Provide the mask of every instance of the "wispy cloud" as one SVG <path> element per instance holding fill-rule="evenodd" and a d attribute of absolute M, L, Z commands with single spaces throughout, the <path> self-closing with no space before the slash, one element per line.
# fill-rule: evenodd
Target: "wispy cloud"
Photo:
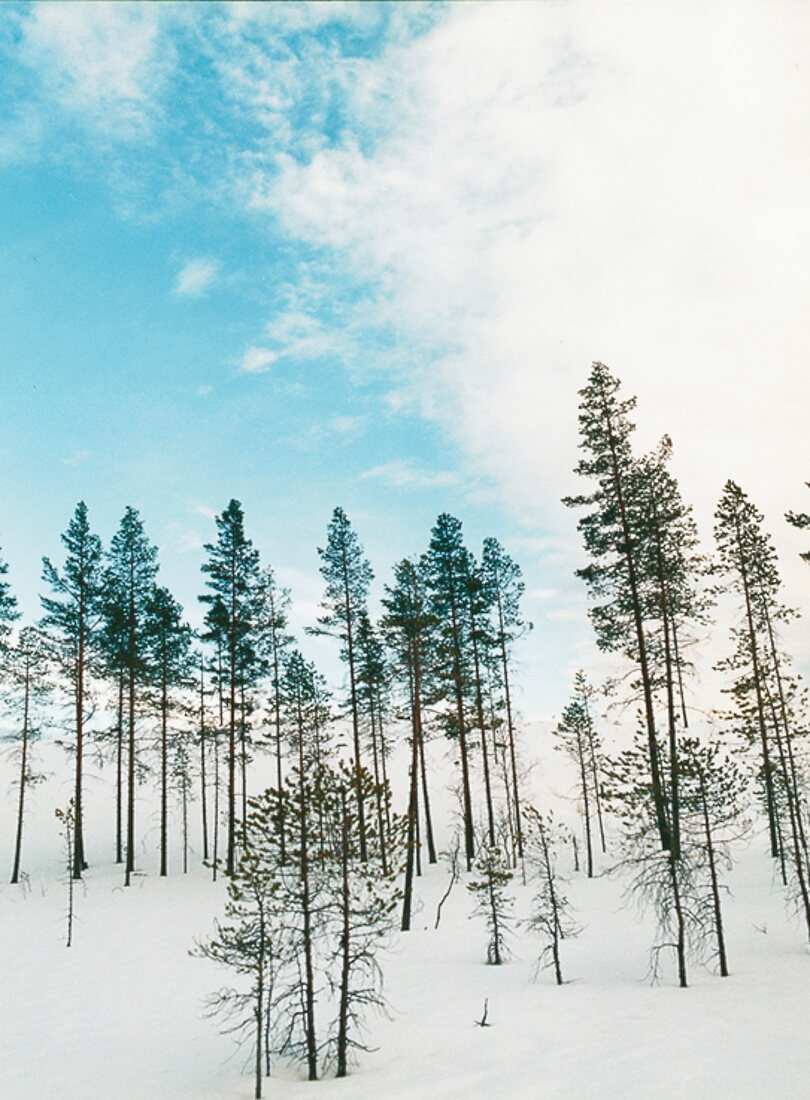
<path fill-rule="evenodd" d="M 91 457 L 92 451 L 87 449 L 83 449 L 76 452 L 70 457 L 62 459 L 63 464 L 70 467 L 75 467 L 81 465 Z"/>
<path fill-rule="evenodd" d="M 265 347 L 253 346 L 245 351 L 240 364 L 240 371 L 244 373 L 253 374 L 266 373 L 278 357 L 278 353 Z"/>
<path fill-rule="evenodd" d="M 810 139 L 800 106 L 810 93 L 810 78 L 799 44 L 810 28 L 810 10 L 798 4 L 772 10 L 753 4 L 739 21 L 729 8 L 674 4 L 635 9 L 632 22 L 604 9 L 534 4 L 512 5 L 451 5 L 431 33 L 405 46 L 397 42 L 374 67 L 378 101 L 396 104 L 399 112 L 370 148 L 360 121 L 338 142 L 303 156 L 281 155 L 272 172 L 255 177 L 255 203 L 279 218 L 290 234 L 334 251 L 345 271 L 376 284 L 373 311 L 412 351 L 391 402 L 439 421 L 476 467 L 494 479 L 517 514 L 547 515 L 557 533 L 572 526 L 558 499 L 575 484 L 577 394 L 595 357 L 606 361 L 640 399 L 639 446 L 651 445 L 664 430 L 672 434 L 685 491 L 706 523 L 725 477 L 737 476 L 778 513 L 791 505 L 784 489 L 774 498 L 774 468 L 804 476 L 810 380 L 804 361 L 810 232 L 804 183 L 810 169 Z M 777 388 L 762 363 L 780 363 Z M 380 121 L 372 104 L 366 117 L 372 128 Z"/>
<path fill-rule="evenodd" d="M 199 257 L 188 260 L 177 274 L 173 290 L 174 294 L 179 297 L 186 297 L 197 298 L 202 296 L 208 291 L 218 278 L 220 266 L 218 259 L 207 257 Z"/>
<path fill-rule="evenodd" d="M 399 488 L 428 489 L 449 487 L 458 484 L 459 478 L 457 474 L 451 471 L 430 471 L 418 468 L 408 461 L 396 460 L 388 463 L 379 465 L 362 472 L 359 476 L 359 480 L 374 480 Z"/>
<path fill-rule="evenodd" d="M 157 5 L 102 3 L 36 3 L 22 23 L 21 56 L 38 75 L 44 88 L 61 108 L 84 116 L 96 126 L 114 134 L 118 138 L 143 133 L 155 114 L 156 106 L 154 94 L 163 74 L 173 64 L 174 52 L 171 42 L 163 41 L 158 50 L 158 37 L 161 15 Z"/>
<path fill-rule="evenodd" d="M 362 433 L 365 427 L 366 422 L 364 417 L 358 416 L 338 415 L 331 419 L 328 423 L 329 430 L 341 436 L 350 436 L 354 437 Z"/>

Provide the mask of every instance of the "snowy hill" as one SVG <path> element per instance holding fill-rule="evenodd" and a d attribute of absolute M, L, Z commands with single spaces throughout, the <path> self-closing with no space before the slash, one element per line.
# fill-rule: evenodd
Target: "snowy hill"
<path fill-rule="evenodd" d="M 397 935 L 382 960 L 390 1017 L 369 1019 L 370 1047 L 347 1079 L 307 1083 L 295 1067 L 278 1065 L 264 1092 L 271 1097 L 431 1098 L 646 1097 L 805 1097 L 810 1067 L 805 1020 L 810 964 L 801 926 L 788 912 L 760 833 L 738 855 L 725 912 L 731 975 L 725 980 L 694 964 L 688 990 L 678 989 L 672 964 L 665 962 L 658 985 L 649 982 L 649 951 L 656 935 L 651 918 L 624 904 L 622 877 L 573 873 L 569 851 L 561 860 L 581 934 L 562 945 L 566 984 L 557 988 L 549 971 L 535 972 L 539 942 L 519 927 L 510 940 L 513 958 L 501 968 L 484 965 L 486 933 L 482 921 L 468 919 L 474 904 L 461 879 L 443 907 L 440 928 L 434 929 L 437 904 L 449 881 L 445 864 L 428 867 L 416 887 L 418 909 L 411 933 Z M 204 997 L 231 978 L 208 961 L 188 955 L 196 940 L 208 935 L 223 910 L 226 888 L 193 858 L 189 874 L 181 875 L 176 847 L 168 879 L 157 878 L 157 840 L 147 787 L 138 806 L 143 874 L 125 891 L 119 869 L 96 840 L 112 836 L 110 776 L 91 771 L 87 797 L 88 847 L 93 865 L 77 889 L 73 945 L 65 949 L 66 886 L 54 808 L 68 799 L 70 767 L 56 745 L 39 750 L 52 777 L 32 794 L 24 845 L 25 884 L 0 886 L 0 925 L 4 977 L 0 1024 L 0 1096 L 5 1100 L 58 1096 L 63 1100 L 232 1100 L 253 1095 L 246 1054 L 204 1014 Z M 572 819 L 573 807 L 562 802 L 568 778 L 544 728 L 532 732 L 540 763 L 533 776 L 539 803 L 552 800 Z M 7 798 L 2 814 L 2 857 L 10 867 L 14 798 Z M 437 783 L 437 816 L 444 846 L 454 798 Z M 535 888 L 514 886 L 517 914 L 525 914 Z M 442 745 L 432 747 L 446 777 L 453 775 Z M 1 781 L 9 788 L 13 775 L 4 762 Z M 488 1027 L 476 1026 L 488 1001 Z"/>

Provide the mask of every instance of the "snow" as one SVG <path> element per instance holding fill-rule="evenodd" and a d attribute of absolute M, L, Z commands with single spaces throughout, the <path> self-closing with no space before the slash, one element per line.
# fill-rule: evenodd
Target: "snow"
<path fill-rule="evenodd" d="M 678 989 L 669 959 L 656 986 L 649 982 L 649 950 L 655 938 L 651 918 L 624 904 L 622 879 L 603 874 L 592 880 L 571 872 L 567 890 L 582 932 L 562 945 L 565 986 L 557 987 L 549 970 L 534 974 L 540 944 L 520 928 L 510 940 L 514 958 L 501 968 L 484 965 L 486 937 L 483 921 L 468 919 L 474 905 L 461 878 L 443 908 L 440 929 L 434 930 L 436 906 L 448 883 L 445 865 L 431 866 L 417 883 L 418 908 L 412 932 L 397 936 L 382 962 L 392 1018 L 369 1019 L 369 1051 L 347 1079 L 306 1083 L 295 1067 L 278 1066 L 264 1089 L 267 1097 L 433 1100 L 498 1096 L 516 1100 L 555 1098 L 805 1098 L 810 1069 L 805 1016 L 810 963 L 802 928 L 787 908 L 760 833 L 739 854 L 725 911 L 731 975 L 724 980 L 693 964 L 688 990 Z M 175 832 L 170 877 L 158 878 L 155 823 L 146 788 L 138 809 L 143 873 L 127 891 L 108 851 L 98 849 L 97 837 L 110 844 L 114 811 L 109 773 L 89 770 L 86 829 L 93 866 L 77 889 L 73 947 L 65 948 L 67 886 L 61 873 L 61 842 L 52 809 L 69 798 L 69 764 L 55 745 L 40 750 L 53 777 L 32 793 L 23 851 L 28 884 L 0 886 L 0 948 L 4 971 L 0 1009 L 0 1097 L 4 1100 L 57 1097 L 61 1100 L 227 1100 L 253 1096 L 253 1081 L 243 1069 L 247 1057 L 204 1011 L 205 996 L 232 979 L 223 970 L 188 953 L 222 913 L 226 888 L 192 857 L 189 875 L 182 875 Z M 11 871 L 14 814 L 13 775 L 3 763 L 0 778 L 10 791 L 0 817 L 0 857 Z M 565 779 L 554 753 L 542 752 L 535 785 L 542 791 L 565 791 Z M 436 818 L 447 822 L 453 797 L 437 788 Z M 516 885 L 516 913 L 526 913 L 533 888 Z M 489 1027 L 477 1027 L 487 999 Z"/>

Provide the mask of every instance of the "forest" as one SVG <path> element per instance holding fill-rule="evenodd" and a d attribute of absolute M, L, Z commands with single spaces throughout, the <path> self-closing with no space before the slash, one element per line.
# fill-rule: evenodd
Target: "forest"
<path fill-rule="evenodd" d="M 329 683 L 290 628 L 291 597 L 250 537 L 250 518 L 236 498 L 225 505 L 205 546 L 198 591 L 205 627 L 194 632 L 176 598 L 159 581 L 159 556 L 135 507 L 128 506 L 108 547 L 94 534 L 89 506 L 79 501 L 62 535 L 63 558 L 42 563 L 41 617 L 22 623 L 9 566 L 0 560 L 0 661 L 4 766 L 14 823 L 2 837 L 7 904 L 34 905 L 38 878 L 60 894 L 61 918 L 48 934 L 73 953 L 88 948 L 81 913 L 92 891 L 141 892 L 145 880 L 178 879 L 173 906 L 204 892 L 213 923 L 188 939 L 185 952 L 211 990 L 200 1010 L 224 1061 L 235 1040 L 256 1098 L 283 1082 L 371 1073 L 382 1040 L 399 1022 L 384 979 L 391 961 L 411 938 L 466 928 L 480 948 L 470 965 L 510 970 L 528 951 L 535 983 L 588 986 L 587 957 L 575 953 L 599 922 L 607 883 L 644 916 L 634 932 L 649 963 L 641 978 L 657 994 L 735 975 L 731 884 L 738 861 L 759 852 L 755 890 L 775 893 L 805 983 L 810 929 L 808 699 L 784 637 L 800 611 L 785 604 L 779 563 L 762 511 L 733 480 L 725 483 L 714 516 L 713 545 L 705 545 L 671 468 L 674 443 L 665 436 L 649 454 L 634 449 L 634 399 L 604 364 L 595 362 L 579 395 L 579 493 L 565 498 L 587 559 L 579 569 L 596 646 L 610 660 L 611 676 L 581 668 L 562 713 L 544 727 L 520 714 L 518 645 L 528 632 L 521 567 L 495 536 L 468 548 L 460 518 L 439 514 L 422 551 L 397 561 L 374 599 L 375 570 L 348 515 L 336 506 L 318 551 L 323 589 L 319 617 L 308 633 L 332 640 L 344 670 L 340 684 Z M 475 1042 L 509 1016 L 502 996 L 469 1006 Z M 57 830 L 61 847 L 27 858 L 27 836 L 47 833 L 44 816 Z M 425 962 L 423 998 L 454 981 L 451 970 Z M 722 681 L 723 706 L 706 708 L 699 687 L 709 672 Z M 45 804 L 49 766 L 60 769 L 62 802 Z M 810 531 L 800 501 L 784 522 Z M 706 666 L 707 639 L 723 655 Z M 483 1096 L 483 1084 L 472 1080 L 463 1094 Z M 590 889 L 592 901 L 585 921 L 580 901 Z"/>

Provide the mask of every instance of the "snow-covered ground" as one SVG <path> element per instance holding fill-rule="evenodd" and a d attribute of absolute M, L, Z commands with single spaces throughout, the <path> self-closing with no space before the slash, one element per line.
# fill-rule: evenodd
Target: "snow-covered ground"
<path fill-rule="evenodd" d="M 804 1098 L 810 1089 L 810 1046 L 806 1039 L 810 961 L 801 925 L 787 911 L 759 834 L 739 854 L 725 911 L 731 976 L 724 979 L 693 965 L 690 989 L 679 989 L 670 968 L 657 986 L 648 981 L 649 950 L 655 934 L 650 919 L 623 905 L 621 879 L 572 874 L 568 892 L 583 932 L 562 946 L 566 985 L 558 988 L 547 970 L 534 977 L 538 943 L 519 929 L 511 942 L 514 958 L 501 968 L 484 965 L 486 935 L 482 922 L 468 919 L 473 903 L 462 882 L 453 890 L 434 931 L 436 904 L 448 884 L 445 865 L 429 868 L 417 885 L 419 909 L 411 933 L 397 936 L 383 961 L 391 1018 L 370 1019 L 369 1051 L 347 1079 L 307 1082 L 284 1066 L 266 1084 L 266 1097 L 348 1097 L 359 1100 L 439 1098 L 534 1100 L 541 1097 Z M 126 891 L 110 855 L 113 807 L 106 773 L 89 780 L 87 833 L 93 866 L 77 890 L 73 946 L 65 948 L 67 886 L 61 872 L 61 844 L 52 808 L 69 799 L 69 766 L 54 745 L 41 751 L 54 777 L 33 793 L 24 846 L 27 885 L 0 885 L 1 998 L 0 1003 L 0 1099 L 5 1100 L 220 1100 L 252 1097 L 252 1078 L 241 1070 L 247 1058 L 204 1012 L 205 995 L 231 980 L 222 969 L 189 954 L 195 940 L 211 933 L 213 919 L 222 913 L 226 889 L 192 858 L 189 875 L 180 874 L 176 839 L 170 878 L 158 879 L 156 823 L 144 801 L 139 806 L 144 874 Z M 564 773 L 540 732 L 544 750 L 534 781 L 539 791 L 564 792 Z M 0 822 L 0 857 L 11 867 L 14 805 L 12 791 L 5 797 Z M 516 885 L 517 911 L 525 911 L 533 889 Z M 437 817 L 447 819 L 451 798 L 437 794 Z M 13 776 L 4 762 L 0 779 L 6 791 Z M 490 1027 L 477 1027 L 486 998 Z"/>

